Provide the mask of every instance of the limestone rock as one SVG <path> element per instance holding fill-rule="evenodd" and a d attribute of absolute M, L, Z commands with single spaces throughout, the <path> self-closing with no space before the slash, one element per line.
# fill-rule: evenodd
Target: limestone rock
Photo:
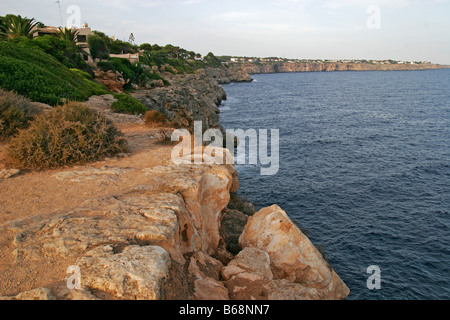
<path fill-rule="evenodd" d="M 102 71 L 98 69 L 94 70 L 95 80 L 99 83 L 105 85 L 110 91 L 119 93 L 122 92 L 123 86 L 127 83 L 124 79 L 121 73 L 120 73 L 116 71 L 108 70 L 110 71 Z"/>
<path fill-rule="evenodd" d="M 221 213 L 229 201 L 229 193 L 233 178 L 233 166 L 187 165 L 165 165 L 141 170 L 137 173 L 123 168 L 89 169 L 73 170 L 57 174 L 57 178 L 83 182 L 87 178 L 102 181 L 112 180 L 119 185 L 121 176 L 126 176 L 139 174 L 142 179 L 148 179 L 148 185 L 141 185 L 121 196 L 112 196 L 86 201 L 81 208 L 59 215 L 47 220 L 24 225 L 22 231 L 19 221 L 14 243 L 15 247 L 15 261 L 40 260 L 43 256 L 56 259 L 60 256 L 78 259 L 88 250 L 96 246 L 107 245 L 118 247 L 133 244 L 162 246 L 180 265 L 185 263 L 183 255 L 201 252 L 211 255 L 215 254 L 221 242 L 219 231 Z"/>
<path fill-rule="evenodd" d="M 228 291 L 225 287 L 224 284 L 212 278 L 207 277 L 203 279 L 197 279 L 194 284 L 194 291 L 195 289 L 194 298 L 197 300 L 229 300 Z"/>
<path fill-rule="evenodd" d="M 328 293 L 326 290 L 322 290 L 314 288 L 309 288 L 297 283 L 291 283 L 286 280 L 273 280 L 263 285 L 263 289 L 267 296 L 267 300 L 326 300 L 328 297 Z"/>
<path fill-rule="evenodd" d="M 217 280 L 219 280 L 220 273 L 223 268 L 223 264 L 219 261 L 213 258 L 212 257 L 201 252 L 197 252 L 191 257 L 188 269 L 189 273 L 196 279 L 200 279 L 211 278 Z"/>
<path fill-rule="evenodd" d="M 158 176 L 162 176 L 162 171 L 166 179 L 163 182 L 162 189 L 174 194 L 180 194 L 185 204 L 188 214 L 182 214 L 178 215 L 178 220 L 182 242 L 186 249 L 181 253 L 197 252 L 201 251 L 209 255 L 214 255 L 221 241 L 221 237 L 219 232 L 221 212 L 226 206 L 230 198 L 229 191 L 233 182 L 232 166 L 216 166 L 204 165 L 200 166 L 186 165 L 173 165 L 169 166 L 152 168 L 144 171 L 145 175 Z M 199 171 L 196 175 L 194 169 Z"/>
<path fill-rule="evenodd" d="M 343 299 L 347 297 L 349 293 L 349 289 L 323 258 L 323 257 L 306 236 L 293 223 L 284 211 L 279 207 L 275 205 L 261 210 L 250 218 L 239 241 L 242 248 L 253 247 L 261 249 L 265 251 L 269 254 L 273 273 L 275 279 L 285 279 L 291 282 L 299 283 L 307 287 L 327 291 L 327 298 L 332 299 Z"/>
<path fill-rule="evenodd" d="M 136 246 L 131 246 L 127 247 L 120 253 L 115 254 L 114 249 L 110 246 L 101 246 L 90 251 L 82 258 L 77 261 L 77 265 L 80 267 L 82 283 L 91 289 L 95 289 L 107 293 L 111 294 L 118 298 L 130 300 L 156 300 L 164 298 L 164 291 L 165 281 L 168 277 L 170 262 L 170 256 L 163 248 L 155 246 L 148 246 L 144 247 Z"/>
<path fill-rule="evenodd" d="M 95 180 L 105 182 L 109 181 L 113 181 L 115 177 L 127 172 L 131 170 L 124 168 L 112 168 L 105 167 L 98 169 L 90 169 L 71 171 L 65 171 L 59 172 L 54 175 L 55 178 L 62 181 L 66 180 L 74 182 L 81 182 Z"/>
<path fill-rule="evenodd" d="M 67 297 L 68 300 L 83 301 L 90 301 L 101 300 L 92 294 L 90 291 L 86 290 L 79 290 L 73 289 L 75 290 L 71 290 Z"/>
<path fill-rule="evenodd" d="M 229 300 L 228 291 L 225 287 L 222 282 L 219 281 L 220 273 L 223 268 L 223 264 L 219 261 L 201 252 L 196 252 L 191 258 L 188 267 L 188 278 L 193 288 L 194 292 L 193 297 L 197 300 Z"/>
<path fill-rule="evenodd" d="M 222 275 L 225 280 L 230 280 L 234 276 L 239 275 L 243 276 L 242 273 L 250 273 L 256 276 L 244 276 L 250 279 L 256 279 L 258 275 L 261 280 L 272 280 L 273 276 L 270 266 L 270 258 L 267 252 L 256 248 L 247 247 L 238 254 L 222 271 Z"/>
<path fill-rule="evenodd" d="M 266 298 L 266 294 L 262 286 L 273 278 L 270 266 L 270 259 L 268 253 L 262 250 L 248 247 L 241 251 L 222 271 L 222 276 L 225 281 L 225 285 L 229 291 L 231 299 L 244 300 L 262 300 Z"/>
<path fill-rule="evenodd" d="M 426 70 L 430 69 L 433 70 L 439 67 L 435 64 L 428 63 L 422 64 L 377 64 L 363 63 L 341 62 L 324 62 L 326 61 L 318 62 L 261 62 L 255 63 L 247 62 L 232 66 L 231 68 L 239 70 L 245 73 L 255 74 L 268 73 L 304 72 L 339 71 L 390 71 L 413 70 Z"/>
<path fill-rule="evenodd" d="M 5 170 L 0 170 L 0 181 L 4 179 L 7 179 L 12 178 L 20 174 L 22 172 L 18 169 L 3 169 Z"/>
<path fill-rule="evenodd" d="M 0 300 L 56 300 L 56 298 L 50 290 L 46 288 L 38 288 L 29 291 L 23 292 L 13 297 L 0 297 Z"/>
<path fill-rule="evenodd" d="M 17 233 L 14 243 L 16 247 L 15 254 L 16 262 L 27 260 L 40 260 L 43 256 L 57 258 L 58 256 L 78 258 L 92 247 L 112 244 L 116 247 L 124 246 L 134 243 L 142 245 L 156 245 L 164 247 L 177 261 L 184 261 L 179 247 L 183 245 L 180 236 L 177 215 L 188 215 L 184 210 L 182 198 L 174 194 L 166 193 L 155 193 L 157 194 L 116 197 L 109 197 L 87 201 L 84 207 L 43 222 L 27 225 L 22 231 Z"/>
<path fill-rule="evenodd" d="M 171 85 L 167 87 L 157 87 L 152 89 L 142 90 L 131 94 L 132 96 L 139 100 L 150 110 L 156 110 L 162 113 L 164 117 L 178 127 L 188 128 L 193 130 L 194 126 L 194 121 L 202 121 L 204 131 L 210 128 L 218 128 L 225 132 L 219 123 L 219 115 L 220 111 L 218 107 L 222 101 L 226 99 L 226 94 L 223 88 L 213 79 L 207 76 L 204 70 L 200 70 L 195 74 L 178 75 L 169 79 Z"/>
<path fill-rule="evenodd" d="M 266 284 L 268 280 L 263 280 L 261 276 L 247 272 L 243 272 L 234 276 L 229 280 L 224 282 L 226 288 L 228 289 L 230 300 L 267 300 L 267 292 L 264 290 L 263 285 Z"/>
<path fill-rule="evenodd" d="M 253 81 L 250 75 L 245 71 L 238 68 L 213 68 L 209 67 L 204 69 L 205 73 L 210 77 L 215 80 L 220 84 L 228 84 L 232 82 L 249 82 Z"/>

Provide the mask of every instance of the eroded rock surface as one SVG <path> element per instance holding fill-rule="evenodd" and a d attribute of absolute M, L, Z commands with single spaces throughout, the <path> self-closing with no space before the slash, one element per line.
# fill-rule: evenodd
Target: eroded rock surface
<path fill-rule="evenodd" d="M 92 290 L 97 290 L 114 296 L 120 299 L 137 300 L 157 300 L 164 296 L 165 282 L 168 277 L 170 262 L 170 256 L 163 248 L 156 246 L 130 246 L 126 247 L 119 253 L 115 253 L 113 247 L 109 246 L 100 246 L 86 253 L 85 256 L 78 260 L 77 264 L 82 271 L 83 284 L 87 286 Z"/>
<path fill-rule="evenodd" d="M 347 297 L 349 293 L 349 289 L 347 287 L 311 242 L 290 219 L 284 211 L 276 205 L 262 209 L 250 218 L 239 240 L 240 244 L 243 248 L 250 247 L 258 248 L 265 251 L 269 254 L 273 273 L 275 279 L 285 279 L 292 283 L 298 283 L 306 287 L 321 290 L 326 290 L 328 299 L 343 299 Z"/>
<path fill-rule="evenodd" d="M 196 74 L 178 75 L 170 79 L 171 86 L 167 87 L 156 88 L 149 90 L 141 90 L 132 94 L 135 98 L 139 100 L 150 110 L 156 110 L 160 112 L 177 127 L 190 128 L 192 131 L 194 127 L 194 121 L 202 121 L 203 129 L 206 130 L 210 128 L 222 128 L 219 123 L 219 115 L 220 111 L 218 107 L 222 101 L 226 99 L 226 93 L 222 87 L 213 79 L 208 76 L 204 70 L 199 70 Z"/>

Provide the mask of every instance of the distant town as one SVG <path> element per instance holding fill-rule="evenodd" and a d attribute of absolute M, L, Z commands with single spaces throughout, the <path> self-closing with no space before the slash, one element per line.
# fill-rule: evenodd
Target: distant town
<path fill-rule="evenodd" d="M 425 61 L 399 61 L 388 59 L 390 60 L 357 60 L 353 59 L 349 60 L 332 60 L 324 59 L 326 60 L 318 59 L 293 59 L 274 57 L 261 58 L 251 57 L 222 56 L 218 57 L 224 62 L 233 63 L 268 63 L 272 62 L 293 63 L 343 63 L 366 64 L 375 64 L 373 65 L 382 64 L 380 65 L 387 64 L 431 64 L 431 62 Z"/>

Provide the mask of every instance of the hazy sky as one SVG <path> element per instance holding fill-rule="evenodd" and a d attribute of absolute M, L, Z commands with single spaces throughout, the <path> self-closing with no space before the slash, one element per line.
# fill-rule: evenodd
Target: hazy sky
<path fill-rule="evenodd" d="M 63 26 L 71 15 L 66 12 L 69 7 L 74 5 L 80 7 L 81 23 L 88 22 L 90 27 L 125 41 L 133 33 L 138 44 L 146 42 L 159 45 L 172 44 L 204 54 L 210 51 L 217 55 L 255 56 L 261 57 L 276 56 L 289 58 L 352 59 L 385 59 L 430 61 L 443 64 L 450 64 L 450 0 L 241 0 L 150 0 L 61 0 Z M 29 0 L 0 0 L 0 15 L 12 13 L 34 18 L 48 25 L 57 26 L 62 25 L 58 5 L 54 0 L 33 1 Z M 367 21 L 372 25 L 380 28 L 368 28 Z M 380 15 L 376 15 L 378 7 Z"/>

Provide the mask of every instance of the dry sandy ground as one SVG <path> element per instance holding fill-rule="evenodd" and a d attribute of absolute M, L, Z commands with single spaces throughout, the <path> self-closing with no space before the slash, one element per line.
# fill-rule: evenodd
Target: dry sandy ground
<path fill-rule="evenodd" d="M 14 247 L 13 243 L 15 234 L 13 226 L 16 220 L 36 221 L 56 215 L 78 207 L 87 200 L 117 193 L 132 187 L 139 183 L 140 176 L 127 177 L 125 179 L 106 181 L 92 180 L 81 183 L 68 180 L 63 181 L 55 179 L 54 175 L 59 172 L 77 169 L 110 167 L 144 169 L 167 163 L 170 159 L 171 146 L 159 144 L 157 140 L 160 130 L 139 124 L 117 124 L 117 126 L 126 136 L 129 144 L 130 152 L 129 156 L 107 159 L 103 161 L 76 167 L 67 167 L 56 170 L 48 170 L 37 172 L 23 172 L 16 177 L 0 181 L 0 296 L 10 296 L 25 291 L 40 287 L 46 287 L 56 291 L 65 286 L 66 272 L 68 266 L 73 265 L 75 261 L 65 260 L 52 261 L 45 257 L 31 265 L 15 264 L 13 256 Z M 4 160 L 6 145 L 0 143 L 0 170 L 5 168 Z"/>

